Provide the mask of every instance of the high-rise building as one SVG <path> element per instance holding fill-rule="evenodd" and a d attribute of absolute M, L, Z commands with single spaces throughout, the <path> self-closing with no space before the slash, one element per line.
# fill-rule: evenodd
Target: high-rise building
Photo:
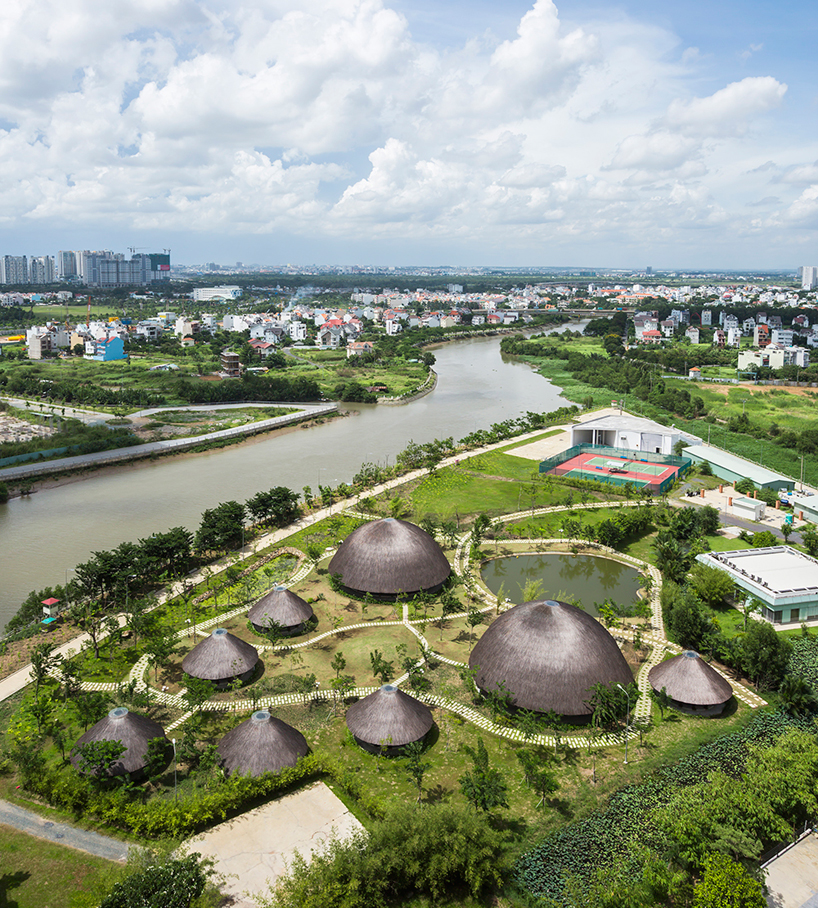
<path fill-rule="evenodd" d="M 804 266 L 801 268 L 802 284 L 802 290 L 813 290 L 818 288 L 818 266 Z"/>
<path fill-rule="evenodd" d="M 57 276 L 61 279 L 65 280 L 73 278 L 77 276 L 77 260 L 76 253 L 72 251 L 59 251 L 57 259 Z"/>
<path fill-rule="evenodd" d="M 53 257 L 47 255 L 45 256 L 34 256 L 29 259 L 29 268 L 30 282 L 33 284 L 50 284 L 54 282 L 55 278 L 55 266 Z"/>
<path fill-rule="evenodd" d="M 28 262 L 26 256 L 13 256 L 5 255 L 0 258 L 0 283 L 7 284 L 24 284 L 29 282 L 29 277 Z"/>
<path fill-rule="evenodd" d="M 107 251 L 90 252 L 84 251 L 76 254 L 78 274 L 83 283 L 89 286 L 104 287 L 116 287 L 148 284 L 157 281 L 165 281 L 170 279 L 170 253 L 158 254 L 135 254 L 128 260 L 124 254 Z"/>

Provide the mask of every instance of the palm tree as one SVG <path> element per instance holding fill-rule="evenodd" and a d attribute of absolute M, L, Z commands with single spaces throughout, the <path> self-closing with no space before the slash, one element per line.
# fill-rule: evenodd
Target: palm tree
<path fill-rule="evenodd" d="M 818 705 L 818 698 L 812 686 L 801 676 L 789 675 L 784 678 L 779 691 L 781 704 L 783 709 L 792 715 L 806 714 L 815 710 Z"/>

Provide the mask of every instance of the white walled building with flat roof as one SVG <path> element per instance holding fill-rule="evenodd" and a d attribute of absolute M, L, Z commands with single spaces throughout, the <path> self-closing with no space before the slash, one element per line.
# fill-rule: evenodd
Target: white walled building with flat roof
<path fill-rule="evenodd" d="M 818 560 L 785 545 L 753 549 L 707 553 L 697 556 L 697 561 L 724 571 L 730 575 L 738 588 L 762 602 L 762 618 L 774 624 L 794 624 L 818 621 Z"/>
<path fill-rule="evenodd" d="M 239 298 L 242 293 L 241 287 L 234 285 L 226 285 L 222 286 L 207 288 L 198 288 L 193 290 L 193 301 L 222 300 L 230 300 Z"/>
<path fill-rule="evenodd" d="M 669 455 L 674 453 L 674 447 L 680 440 L 687 444 L 701 439 L 683 432 L 675 427 L 667 427 L 645 418 L 623 414 L 592 419 L 572 427 L 571 445 L 589 444 Z"/>

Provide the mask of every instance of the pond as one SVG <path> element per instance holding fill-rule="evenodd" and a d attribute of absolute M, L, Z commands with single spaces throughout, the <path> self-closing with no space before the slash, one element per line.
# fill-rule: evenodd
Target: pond
<path fill-rule="evenodd" d="M 535 598 L 549 598 L 576 603 L 593 616 L 599 615 L 595 605 L 609 599 L 622 607 L 639 602 L 638 592 L 642 585 L 642 576 L 636 569 L 608 558 L 598 556 L 549 553 L 513 556 L 494 559 L 483 566 L 481 576 L 487 587 L 496 595 L 503 589 L 505 596 L 517 605 L 523 601 L 523 590 L 528 582 L 540 581 L 542 585 Z"/>

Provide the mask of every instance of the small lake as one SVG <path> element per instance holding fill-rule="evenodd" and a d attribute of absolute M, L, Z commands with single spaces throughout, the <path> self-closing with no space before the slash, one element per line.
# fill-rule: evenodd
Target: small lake
<path fill-rule="evenodd" d="M 482 568 L 481 575 L 486 586 L 496 595 L 503 589 L 504 596 L 517 605 L 523 602 L 523 589 L 528 582 L 540 580 L 543 586 L 537 597 L 574 602 L 591 615 L 597 616 L 598 612 L 594 605 L 610 599 L 621 606 L 639 601 L 638 592 L 641 587 L 641 575 L 636 569 L 608 558 L 598 556 L 551 553 L 522 555 L 493 559 Z"/>

